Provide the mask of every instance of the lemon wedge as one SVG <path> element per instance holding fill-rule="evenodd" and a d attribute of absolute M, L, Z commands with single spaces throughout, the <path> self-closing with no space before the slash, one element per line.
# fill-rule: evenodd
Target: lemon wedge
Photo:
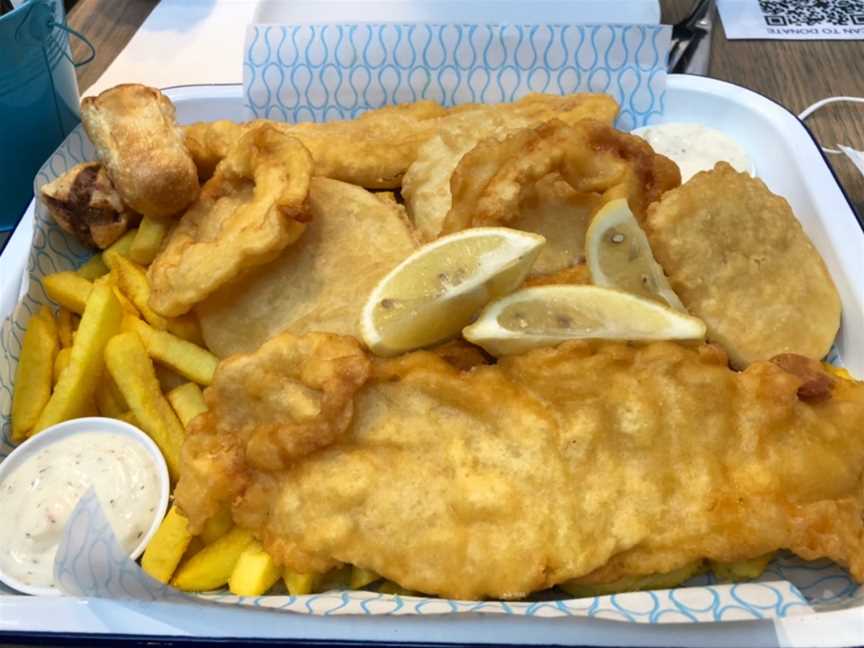
<path fill-rule="evenodd" d="M 462 330 L 465 339 L 482 347 L 493 356 L 516 354 L 537 347 L 555 345 L 567 340 L 578 339 L 603 339 L 637 341 L 666 340 L 699 340 L 705 338 L 706 326 L 700 319 L 679 312 L 651 300 L 613 289 L 584 285 L 551 285 L 522 289 L 488 305 L 475 322 Z"/>
<path fill-rule="evenodd" d="M 598 211 L 593 218 L 586 235 L 586 256 L 592 283 L 597 286 L 613 288 L 662 302 L 679 311 L 687 312 L 671 287 L 660 265 L 656 262 L 646 236 L 636 220 L 625 199 L 618 199 L 610 202 Z"/>
<path fill-rule="evenodd" d="M 490 300 L 509 294 L 523 282 L 546 240 L 537 234 L 500 227 L 482 227 L 465 230 L 436 240 L 420 248 L 396 267 L 376 285 L 363 309 L 361 317 L 361 333 L 364 341 L 373 352 L 379 355 L 391 355 L 426 346 L 458 334 Z"/>

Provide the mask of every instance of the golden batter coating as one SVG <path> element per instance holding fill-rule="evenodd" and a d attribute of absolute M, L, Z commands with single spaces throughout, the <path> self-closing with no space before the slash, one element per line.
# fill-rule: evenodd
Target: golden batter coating
<path fill-rule="evenodd" d="M 822 258 L 805 233 L 786 200 L 770 192 L 763 181 L 738 172 L 726 163 L 720 163 L 711 171 L 699 173 L 681 187 L 668 192 L 649 209 L 646 229 L 656 260 L 661 264 L 674 290 L 690 313 L 706 321 L 709 339 L 723 345 L 734 367 L 742 368 L 755 361 L 766 360 L 785 352 L 821 359 L 829 351 L 840 325 L 841 301 Z"/>
<path fill-rule="evenodd" d="M 864 384 L 841 380 L 821 383 L 820 398 L 811 398 L 815 367 L 789 360 L 756 363 L 740 374 L 729 369 L 725 355 L 717 346 L 572 342 L 461 371 L 431 352 L 415 352 L 393 359 L 368 359 L 350 337 L 282 334 L 254 352 L 225 359 L 205 394 L 210 410 L 194 420 L 186 445 L 176 500 L 195 528 L 223 504 L 233 502 L 234 521 L 254 532 L 277 561 L 300 573 L 320 572 L 344 562 L 372 570 L 412 590 L 461 599 L 516 598 L 575 578 L 605 575 L 604 583 L 624 575 L 665 573 L 703 559 L 731 562 L 753 558 L 784 547 L 807 559 L 826 557 L 848 567 L 855 580 L 864 581 Z M 308 445 L 312 429 L 320 443 Z M 353 413 L 346 428 L 346 407 Z"/>
<path fill-rule="evenodd" d="M 152 287 L 150 305 L 156 312 L 168 317 L 180 315 L 246 270 L 273 260 L 282 250 L 300 237 L 310 216 L 307 198 L 312 174 L 312 160 L 306 148 L 297 140 L 264 123 L 244 134 L 205 185 L 200 195 L 169 235 L 161 251 L 149 268 L 148 274 Z"/>
<path fill-rule="evenodd" d="M 246 273 L 221 288 L 197 306 L 196 310 L 207 346 L 220 357 L 243 351 L 253 351 L 271 337 L 286 330 L 296 334 L 311 332 L 327 332 L 360 337 L 360 314 L 369 294 L 381 278 L 415 250 L 415 244 L 402 207 L 394 202 L 385 202 L 365 189 L 335 180 L 320 177 L 312 179 L 309 190 L 310 221 L 300 241 L 283 250 L 277 258 Z"/>

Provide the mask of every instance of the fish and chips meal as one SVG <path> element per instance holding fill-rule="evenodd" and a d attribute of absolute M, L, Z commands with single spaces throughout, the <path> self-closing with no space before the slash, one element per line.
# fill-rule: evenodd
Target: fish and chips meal
<path fill-rule="evenodd" d="M 835 561 L 864 583 L 864 384 L 825 360 L 840 327 L 841 301 L 829 271 L 786 201 L 758 179 L 722 161 L 682 182 L 678 164 L 641 138 L 613 127 L 618 105 L 607 94 L 529 95 L 511 103 L 445 107 L 429 100 L 371 110 L 354 119 L 323 123 L 205 122 L 179 127 L 171 103 L 158 89 L 124 84 L 82 102 L 82 120 L 98 157 L 41 187 L 40 198 L 59 226 L 95 252 L 81 268 L 44 276 L 42 286 L 51 303 L 30 317 L 15 378 L 11 439 L 17 444 L 60 422 L 93 414 L 132 423 L 152 438 L 166 460 L 174 500 L 140 560 L 145 573 L 186 592 L 228 589 L 237 595 L 306 594 L 340 587 L 465 599 L 521 599 L 546 589 L 563 598 L 672 587 L 710 569 L 722 582 L 758 578 L 777 551 Z M 30 536 L 15 539 L 25 559 Z"/>

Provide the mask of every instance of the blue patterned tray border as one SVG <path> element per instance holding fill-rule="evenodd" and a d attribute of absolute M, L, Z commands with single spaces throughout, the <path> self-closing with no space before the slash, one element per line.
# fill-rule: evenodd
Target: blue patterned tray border
<path fill-rule="evenodd" d="M 588 617 L 638 623 L 687 623 L 774 618 L 811 613 L 812 609 L 800 591 L 790 582 L 778 581 L 729 585 L 708 584 L 674 589 L 577 599 L 527 602 L 463 601 L 383 594 L 364 591 L 336 591 L 304 596 L 277 595 L 254 597 L 240 597 L 228 594 L 216 593 L 193 597 L 156 582 L 126 557 L 114 538 L 95 493 L 91 490 L 78 504 L 66 529 L 55 567 L 55 578 L 63 590 L 72 595 L 151 601 L 169 601 L 192 604 L 208 603 L 237 604 L 303 614 L 324 615 L 429 615 L 471 613 L 550 617 Z"/>

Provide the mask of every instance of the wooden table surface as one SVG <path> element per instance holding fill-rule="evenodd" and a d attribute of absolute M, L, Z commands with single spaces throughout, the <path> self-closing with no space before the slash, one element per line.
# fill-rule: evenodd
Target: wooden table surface
<path fill-rule="evenodd" d="M 833 95 L 864 96 L 864 41 L 728 41 L 718 17 L 712 37 L 712 49 L 709 76 L 739 84 L 766 95 L 797 113 L 818 100 Z M 96 59 L 79 69 L 79 82 L 82 92 L 97 79 L 124 47 L 159 0 L 79 0 L 68 16 L 71 25 L 88 36 L 96 47 Z M 839 142 L 864 150 L 864 105 L 828 105 L 807 122 L 819 141 L 830 147 Z M 858 212 L 859 219 L 864 223 L 864 180 L 846 156 L 831 155 L 830 160 L 840 181 Z M 661 0 L 664 23 L 672 23 L 685 16 L 694 0 Z M 83 48 L 75 46 L 75 55 L 83 55 Z"/>

